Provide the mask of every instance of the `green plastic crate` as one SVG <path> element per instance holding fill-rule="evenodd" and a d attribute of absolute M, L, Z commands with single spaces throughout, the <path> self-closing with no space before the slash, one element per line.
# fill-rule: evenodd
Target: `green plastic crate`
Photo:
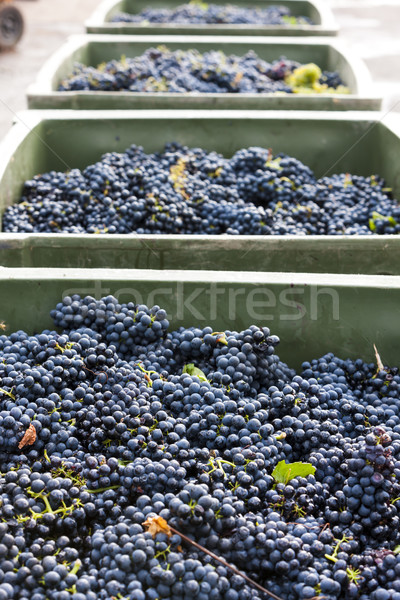
<path fill-rule="evenodd" d="M 28 90 L 28 104 L 31 109 L 237 109 L 307 110 L 379 110 L 383 99 L 373 92 L 371 79 L 363 62 L 355 57 L 337 40 L 323 38 L 319 39 L 249 37 L 185 36 L 139 36 L 85 35 L 74 36 L 51 57 L 41 70 L 36 81 Z M 200 51 L 221 50 L 227 54 L 243 55 L 253 49 L 264 60 L 272 61 L 283 56 L 304 64 L 314 62 L 323 70 L 338 71 L 350 90 L 350 94 L 282 94 L 260 93 L 245 94 L 223 93 L 156 93 L 121 91 L 110 92 L 94 91 L 57 91 L 60 82 L 73 72 L 74 63 L 79 62 L 89 66 L 94 66 L 124 56 L 131 58 L 142 54 L 147 48 L 165 45 L 172 50 L 196 48 Z"/>
<path fill-rule="evenodd" d="M 182 271 L 55 269 L 9 269 L 0 267 L 0 316 L 7 326 L 7 333 L 20 329 L 33 333 L 48 328 L 55 329 L 49 313 L 64 296 L 78 293 L 82 296 L 90 295 L 99 298 L 112 293 L 122 302 L 144 303 L 150 306 L 157 304 L 166 309 L 172 328 L 180 326 L 211 326 L 217 331 L 229 329 L 243 330 L 251 324 L 267 326 L 282 339 L 276 353 L 290 365 L 297 368 L 303 361 L 319 357 L 330 351 L 343 358 L 358 357 L 375 363 L 373 344 L 376 345 L 384 364 L 399 365 L 400 311 L 400 277 L 317 274 Z"/>
<path fill-rule="evenodd" d="M 230 3 L 243 7 L 256 7 L 265 8 L 270 5 L 277 4 L 288 7 L 293 15 L 310 17 L 316 25 L 276 26 L 237 25 L 219 25 L 152 24 L 109 23 L 110 19 L 118 12 L 138 13 L 143 9 L 150 6 L 154 8 L 171 8 L 185 3 L 185 0 L 104 0 L 85 24 L 87 33 L 136 34 L 148 34 L 169 33 L 191 35 L 217 34 L 222 35 L 265 35 L 272 36 L 276 35 L 305 36 L 319 35 L 330 36 L 337 35 L 338 29 L 330 9 L 323 0 L 236 0 Z M 222 5 L 227 4 L 227 0 L 213 0 L 213 3 Z"/>
<path fill-rule="evenodd" d="M 348 172 L 362 175 L 379 174 L 384 177 L 396 196 L 400 198 L 400 118 L 397 114 L 383 117 L 378 113 L 334 113 L 253 111 L 246 113 L 242 111 L 29 111 L 20 114 L 19 123 L 12 128 L 0 147 L 0 212 L 19 199 L 24 181 L 39 173 L 87 166 L 109 151 L 122 151 L 133 143 L 141 145 L 149 152 L 161 150 L 166 142 L 176 141 L 191 146 L 215 150 L 229 157 L 239 148 L 258 145 L 293 155 L 311 167 L 318 177 L 337 172 Z M 103 267 L 153 269 L 176 269 L 353 273 L 400 275 L 400 236 L 255 236 L 135 235 L 8 234 L 0 233 L 0 264 L 12 267 Z"/>

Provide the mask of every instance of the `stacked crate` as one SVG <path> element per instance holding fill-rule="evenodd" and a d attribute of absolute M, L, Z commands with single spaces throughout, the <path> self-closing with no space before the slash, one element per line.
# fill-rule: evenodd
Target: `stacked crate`
<path fill-rule="evenodd" d="M 143 146 L 146 152 L 159 152 L 170 142 L 216 151 L 228 158 L 241 148 L 257 146 L 294 156 L 312 169 L 318 177 L 341 173 L 383 176 L 395 197 L 400 195 L 400 121 L 380 114 L 381 98 L 374 93 L 365 65 L 334 37 L 338 31 L 323 0 L 282 0 L 294 15 L 309 16 L 316 25 L 285 26 L 144 24 L 112 23 L 111 18 L 120 11 L 138 12 L 148 4 L 145 0 L 105 0 L 87 24 L 87 34 L 70 38 L 48 61 L 28 91 L 28 106 L 0 147 L 0 215 L 9 206 L 19 202 L 24 182 L 41 173 L 85 168 L 108 152 L 122 152 L 132 144 Z M 400 237 L 396 235 L 306 235 L 193 235 L 143 234 L 133 231 L 129 234 L 43 233 L 0 233 L 0 326 L 8 327 L 7 333 L 22 329 L 32 334 L 54 327 L 48 314 L 64 296 L 93 296 L 96 300 L 113 294 L 121 303 L 165 307 L 172 327 L 211 327 L 222 344 L 226 332 L 241 331 L 253 324 L 267 328 L 280 337 L 279 356 L 297 370 L 304 361 L 332 352 L 340 357 L 377 362 L 377 376 L 382 372 L 381 355 L 385 364 L 399 364 L 398 342 L 400 334 Z M 172 49 L 221 50 L 227 54 L 243 55 L 251 49 L 268 62 L 282 55 L 302 63 L 315 62 L 327 71 L 338 71 L 350 89 L 350 94 L 198 94 L 77 91 L 58 91 L 59 85 L 71 72 L 76 61 L 92 66 L 112 60 L 141 55 L 146 49 L 162 44 Z M 275 4 L 269 1 L 238 0 L 238 6 Z M 174 7 L 179 0 L 154 0 L 155 7 Z M 344 536 L 330 555 L 321 554 L 334 563 Z M 334 420 L 340 401 L 329 405 L 329 418 Z M 106 366 L 101 373 L 86 369 L 107 384 Z M 154 372 L 140 367 L 146 375 L 150 389 Z M 83 597 L 71 586 L 71 599 Z M 0 392 L 13 398 L 0 381 Z M 57 346 L 63 354 L 74 345 Z M 196 385 L 205 379 L 199 370 Z M 110 594 L 110 598 L 123 599 L 120 593 Z M 322 591 L 315 585 L 316 599 Z M 309 591 L 299 599 L 311 598 Z M 356 598 L 354 588 L 348 598 Z"/>

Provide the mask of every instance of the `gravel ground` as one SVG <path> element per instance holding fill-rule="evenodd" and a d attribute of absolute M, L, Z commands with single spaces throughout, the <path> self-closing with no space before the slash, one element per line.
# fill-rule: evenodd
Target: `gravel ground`
<path fill-rule="evenodd" d="M 83 22 L 91 14 L 98 4 L 99 0 L 36 0 L 29 1 L 16 0 L 16 4 L 23 12 L 26 24 L 25 34 L 17 47 L 13 50 L 0 53 L 0 139 L 7 132 L 17 111 L 26 108 L 25 93 L 27 87 L 35 78 L 36 74 L 49 55 L 62 44 L 69 35 L 84 32 Z M 400 0 L 328 0 L 340 27 L 340 37 L 346 41 L 351 49 L 364 59 L 371 72 L 376 90 L 384 95 L 384 111 L 400 111 L 400 39 L 398 33 L 398 25 L 400 14 Z"/>

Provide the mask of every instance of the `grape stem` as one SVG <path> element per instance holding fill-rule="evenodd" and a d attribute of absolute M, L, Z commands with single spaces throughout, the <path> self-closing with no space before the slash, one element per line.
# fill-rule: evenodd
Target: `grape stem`
<path fill-rule="evenodd" d="M 263 593 L 268 595 L 275 600 L 283 600 L 281 598 L 265 588 L 240 571 L 212 552 L 208 550 L 190 538 L 180 532 L 174 528 L 172 526 L 168 525 L 171 531 L 175 534 L 180 536 L 184 540 L 210 556 L 215 560 L 219 562 L 224 566 L 247 581 L 251 585 L 256 588 Z"/>
<path fill-rule="evenodd" d="M 382 362 L 381 358 L 378 352 L 376 345 L 374 343 L 373 348 L 374 346 L 375 355 L 377 363 L 378 371 L 382 371 L 384 370 L 384 366 Z"/>

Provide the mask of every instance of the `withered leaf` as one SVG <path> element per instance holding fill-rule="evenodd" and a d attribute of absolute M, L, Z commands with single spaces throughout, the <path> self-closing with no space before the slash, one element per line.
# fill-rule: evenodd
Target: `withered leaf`
<path fill-rule="evenodd" d="M 158 515 L 153 517 L 149 517 L 144 523 L 143 521 L 143 526 L 151 533 L 152 537 L 155 537 L 157 533 L 163 533 L 170 537 L 172 536 L 172 532 L 166 520 Z"/>
<path fill-rule="evenodd" d="M 36 430 L 33 424 L 30 424 L 30 425 L 26 431 L 22 439 L 19 443 L 18 448 L 21 449 L 26 446 L 34 444 L 36 440 L 37 434 L 36 435 Z"/>
<path fill-rule="evenodd" d="M 235 76 L 233 83 L 234 85 L 238 85 L 243 77 L 244 73 L 242 72 L 238 72 Z"/>

